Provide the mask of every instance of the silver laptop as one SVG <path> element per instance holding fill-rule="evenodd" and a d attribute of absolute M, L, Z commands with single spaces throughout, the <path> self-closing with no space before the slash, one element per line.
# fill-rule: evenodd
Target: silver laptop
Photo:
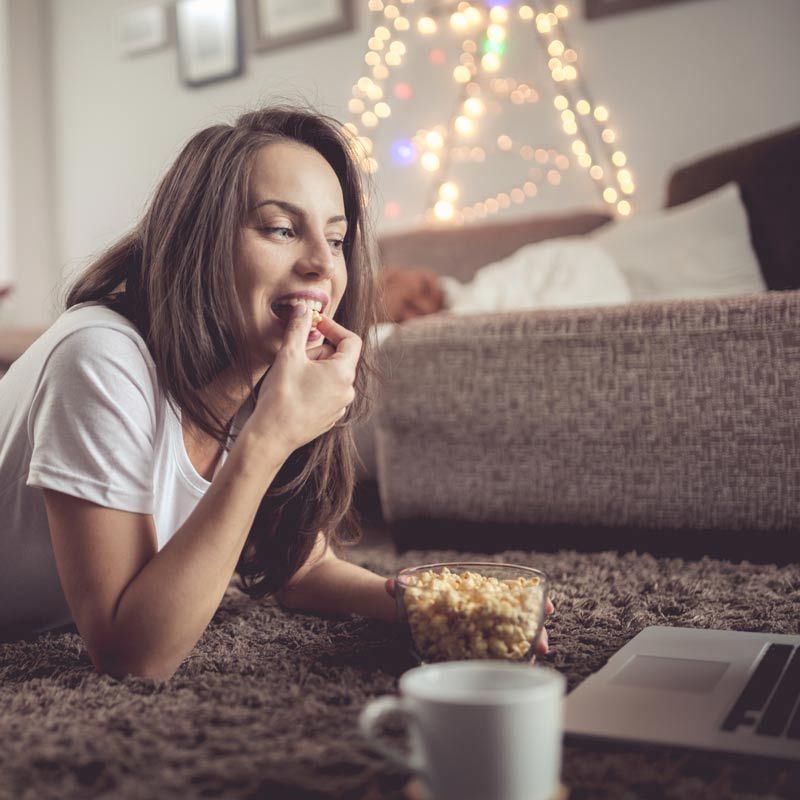
<path fill-rule="evenodd" d="M 580 684 L 566 699 L 565 730 L 567 734 L 744 753 L 800 760 L 800 636 L 679 628 L 655 626 L 645 629 L 613 656 L 604 667 Z"/>

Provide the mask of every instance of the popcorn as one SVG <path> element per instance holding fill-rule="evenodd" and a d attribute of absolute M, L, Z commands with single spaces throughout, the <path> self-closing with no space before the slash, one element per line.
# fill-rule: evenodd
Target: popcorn
<path fill-rule="evenodd" d="M 417 651 L 422 658 L 429 661 L 494 658 L 516 660 L 523 659 L 529 652 L 541 618 L 544 593 L 538 577 L 499 579 L 468 571 L 453 573 L 445 566 L 441 571 L 427 570 L 408 577 L 403 596 L 411 633 Z"/>

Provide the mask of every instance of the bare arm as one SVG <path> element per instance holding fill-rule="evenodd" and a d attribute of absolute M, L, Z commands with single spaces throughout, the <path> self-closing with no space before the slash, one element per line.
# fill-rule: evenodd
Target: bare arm
<path fill-rule="evenodd" d="M 161 679 L 171 676 L 205 630 L 231 578 L 262 497 L 290 452 L 330 429 L 342 417 L 354 394 L 353 383 L 361 341 L 330 319 L 318 326 L 337 347 L 330 359 L 313 362 L 306 357 L 305 344 L 310 327 L 310 313 L 289 323 L 284 341 L 260 394 L 256 408 L 246 423 L 228 457 L 203 498 L 163 549 L 158 552 L 152 516 L 110 509 L 51 490 L 44 492 L 55 557 L 65 595 L 77 626 L 97 669 L 115 675 L 134 674 Z"/>
<path fill-rule="evenodd" d="M 264 490 L 274 477 L 285 457 L 278 450 L 240 438 L 204 497 L 163 549 L 157 553 L 153 517 L 105 508 L 84 500 L 45 489 L 45 498 L 53 545 L 62 584 L 78 628 L 98 670 L 115 675 L 134 674 L 162 679 L 171 676 L 202 634 L 218 606 L 232 576 Z"/>
<path fill-rule="evenodd" d="M 338 558 L 330 548 L 325 548 L 325 540 L 320 533 L 314 549 L 305 564 L 292 578 L 289 583 L 278 595 L 280 603 L 290 609 L 324 613 L 354 613 L 391 622 L 397 621 L 396 605 L 386 588 L 386 579 L 368 570 Z"/>

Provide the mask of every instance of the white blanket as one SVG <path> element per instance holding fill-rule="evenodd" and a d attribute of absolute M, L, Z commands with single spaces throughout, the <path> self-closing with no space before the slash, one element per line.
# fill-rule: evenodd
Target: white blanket
<path fill-rule="evenodd" d="M 627 280 L 615 261 L 603 248 L 580 237 L 548 240 L 524 246 L 509 257 L 481 268 L 467 284 L 448 276 L 440 277 L 445 309 L 456 314 L 525 310 L 558 307 L 599 306 L 627 303 L 632 300 L 631 290 Z M 372 330 L 375 343 L 381 345 L 397 327 L 394 323 L 381 323 Z"/>
<path fill-rule="evenodd" d="M 549 240 L 524 246 L 507 258 L 479 269 L 471 281 L 465 285 L 450 277 L 441 278 L 447 309 L 452 313 L 464 314 L 486 312 L 525 310 L 554 307 L 598 306 L 631 302 L 632 296 L 628 282 L 614 260 L 603 248 L 580 237 Z"/>

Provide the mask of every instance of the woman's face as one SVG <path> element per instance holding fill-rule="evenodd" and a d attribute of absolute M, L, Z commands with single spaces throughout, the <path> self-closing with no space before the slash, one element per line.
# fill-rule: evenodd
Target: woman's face
<path fill-rule="evenodd" d="M 295 142 L 280 141 L 263 147 L 257 154 L 249 188 L 249 214 L 240 236 L 239 256 L 234 268 L 236 290 L 243 310 L 250 354 L 256 367 L 260 369 L 270 365 L 282 343 L 291 300 L 304 299 L 317 302 L 322 313 L 332 318 L 348 285 L 343 246 L 347 226 L 342 191 L 335 171 L 316 150 Z M 323 336 L 313 329 L 307 341 L 307 349 L 312 352 L 322 346 Z"/>

